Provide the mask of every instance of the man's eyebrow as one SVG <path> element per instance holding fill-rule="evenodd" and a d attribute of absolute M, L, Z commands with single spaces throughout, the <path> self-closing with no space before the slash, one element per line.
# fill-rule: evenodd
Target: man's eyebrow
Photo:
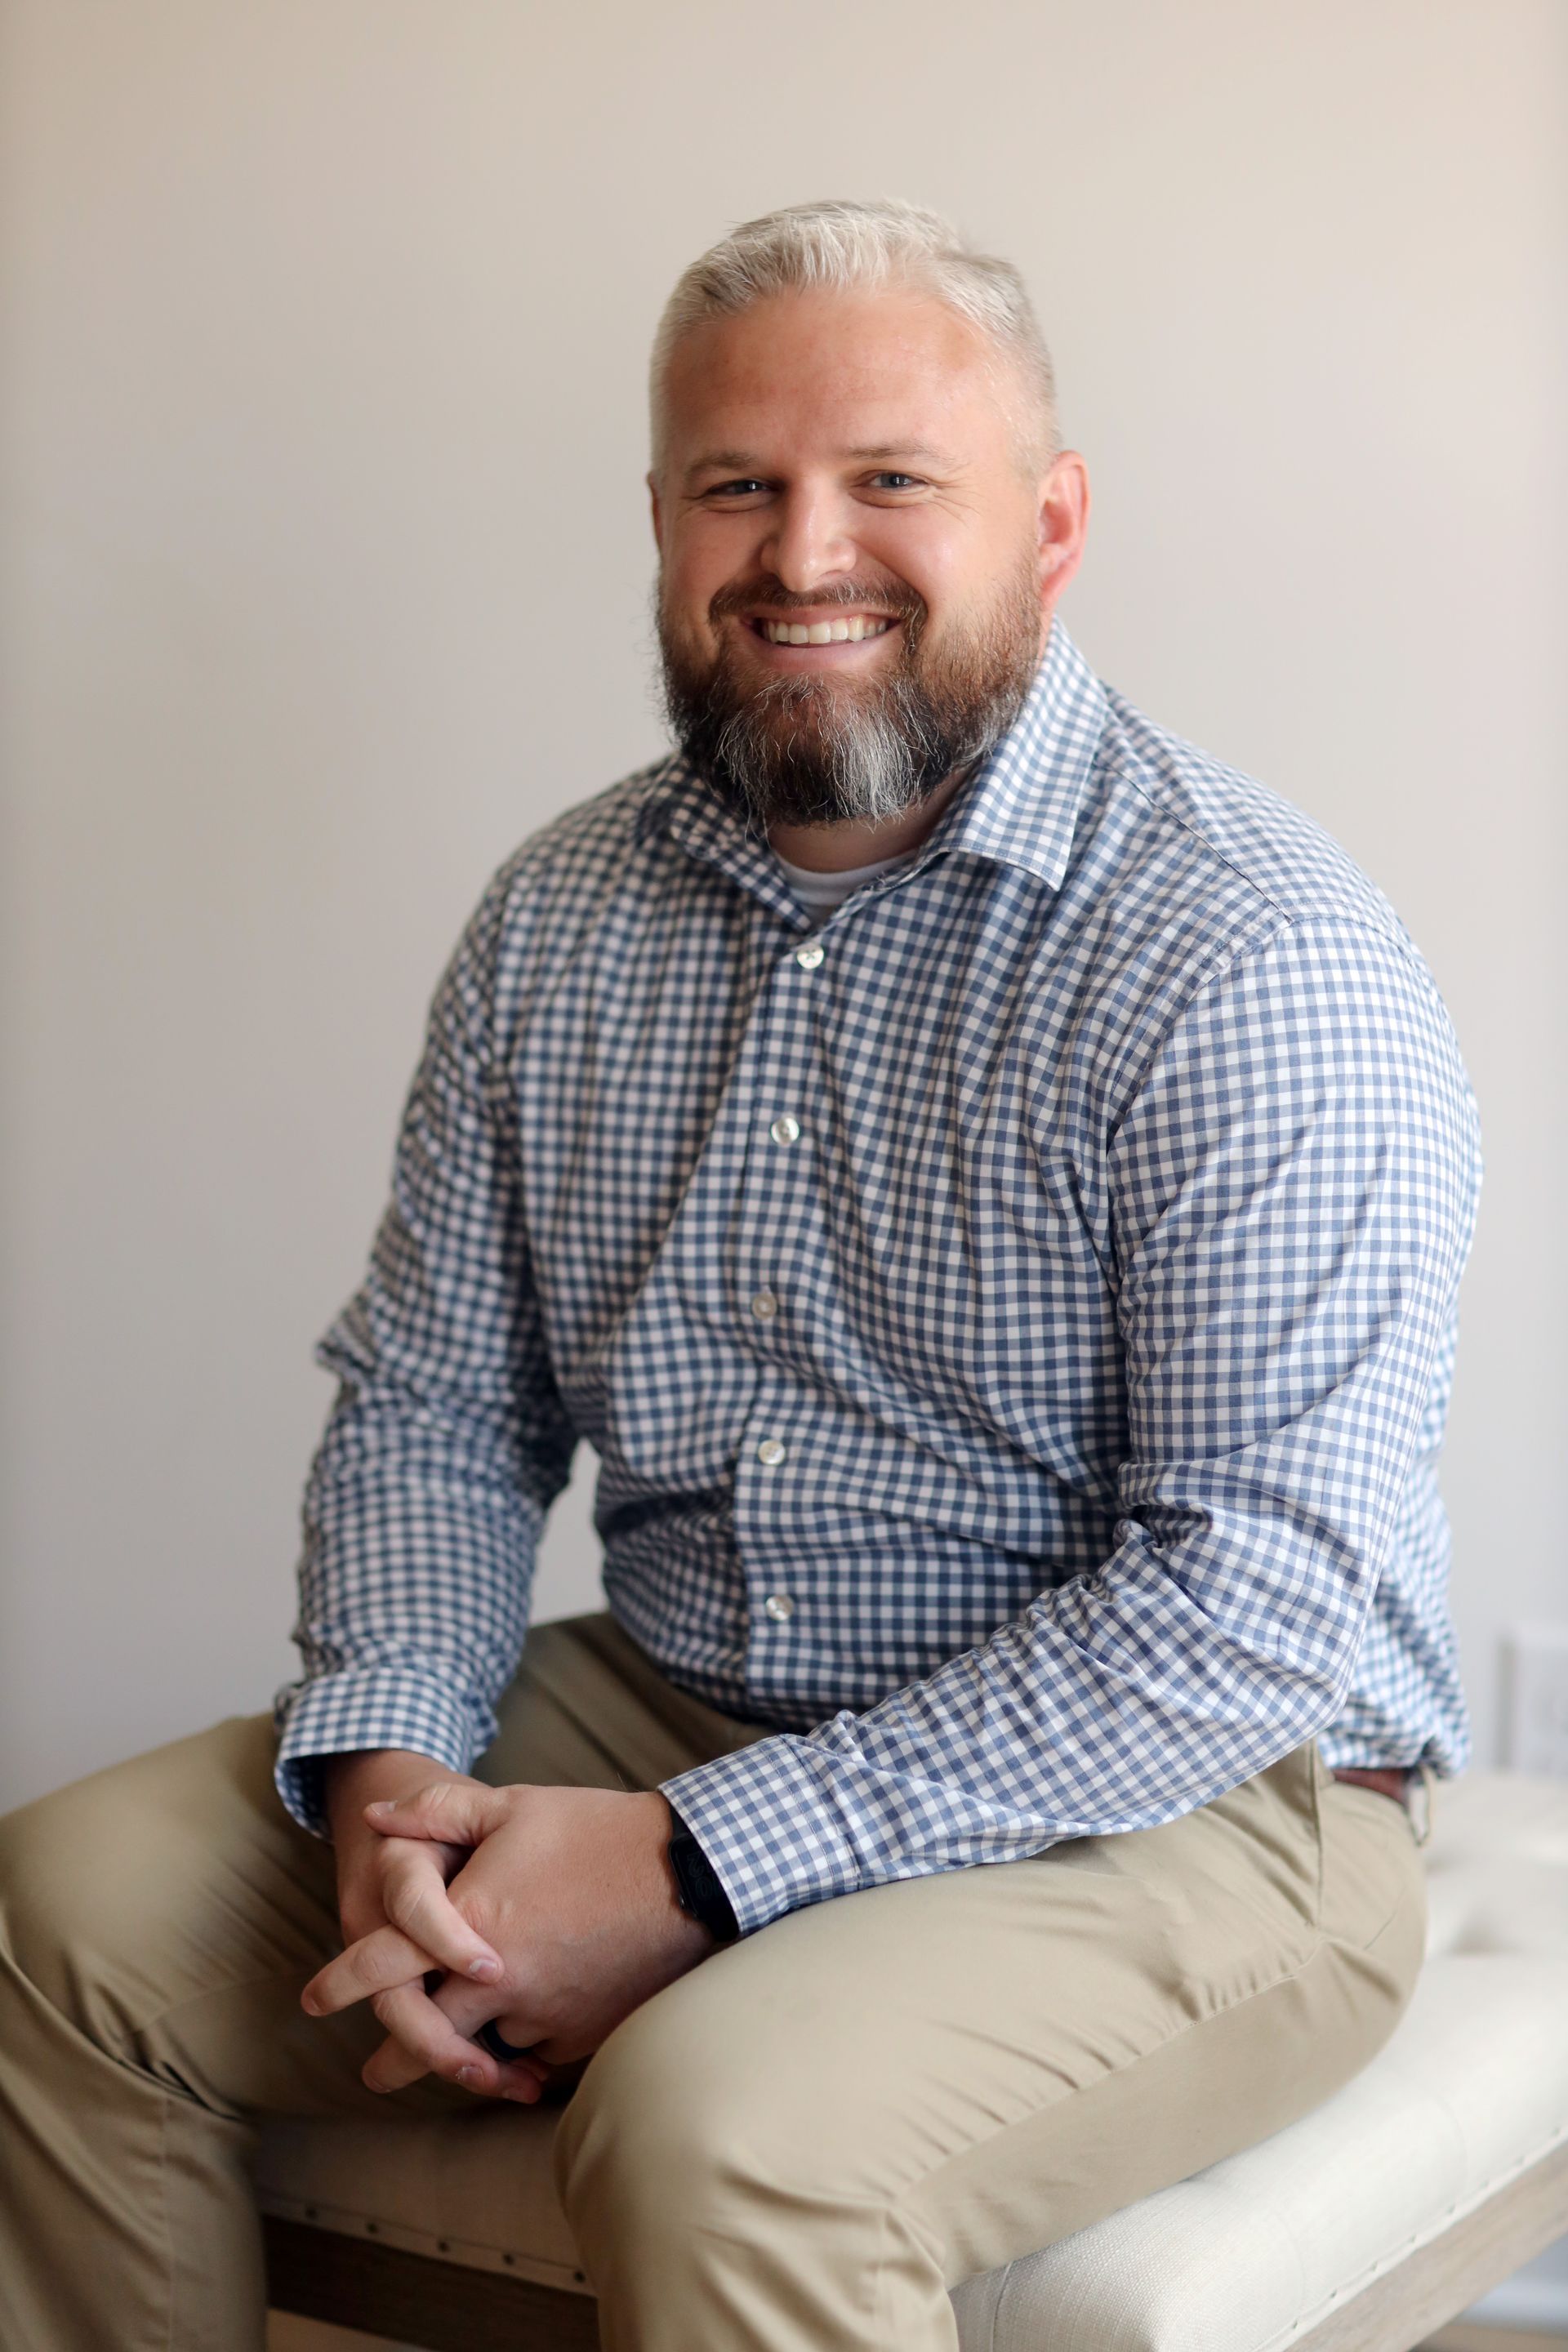
<path fill-rule="evenodd" d="M 858 462 L 882 462 L 905 458 L 944 465 L 952 462 L 947 453 L 918 441 L 899 441 L 853 446 L 837 453 L 844 459 Z M 706 453 L 691 462 L 685 471 L 688 479 L 710 470 L 743 475 L 762 475 L 765 470 L 763 462 L 752 451 L 722 449 Z"/>
<path fill-rule="evenodd" d="M 760 471 L 760 462 L 752 453 L 722 449 L 706 453 L 690 463 L 686 469 L 686 476 L 689 479 L 702 472 L 716 470 L 753 476 Z"/>
<path fill-rule="evenodd" d="M 860 461 L 872 461 L 905 457 L 923 461 L 948 462 L 944 453 L 931 446 L 913 441 L 903 441 L 858 446 L 844 452 L 847 457 Z"/>

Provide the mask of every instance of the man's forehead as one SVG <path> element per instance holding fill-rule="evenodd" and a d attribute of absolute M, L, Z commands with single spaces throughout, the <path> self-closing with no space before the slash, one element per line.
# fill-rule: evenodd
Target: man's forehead
<path fill-rule="evenodd" d="M 673 353 L 666 387 L 668 424 L 707 451 L 757 457 L 781 428 L 806 434 L 847 452 L 912 454 L 913 448 L 951 448 L 977 408 L 995 405 L 994 355 L 970 323 L 923 294 L 892 289 L 870 292 L 771 297 L 733 316 L 704 320 L 685 336 Z"/>

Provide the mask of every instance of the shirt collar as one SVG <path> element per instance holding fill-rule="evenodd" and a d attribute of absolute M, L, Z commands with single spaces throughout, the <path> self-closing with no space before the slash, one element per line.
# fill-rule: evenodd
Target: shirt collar
<path fill-rule="evenodd" d="M 960 853 L 1020 867 L 1056 889 L 1066 869 L 1083 795 L 1104 727 L 1108 707 L 1105 692 L 1058 620 L 1053 623 L 1047 652 L 1019 714 L 1001 741 L 918 848 L 914 863 L 922 867 L 936 855 Z M 722 867 L 793 919 L 799 912 L 766 839 L 746 832 L 678 751 L 649 773 L 633 823 L 638 839 L 647 840 L 660 824 L 692 856 Z"/>

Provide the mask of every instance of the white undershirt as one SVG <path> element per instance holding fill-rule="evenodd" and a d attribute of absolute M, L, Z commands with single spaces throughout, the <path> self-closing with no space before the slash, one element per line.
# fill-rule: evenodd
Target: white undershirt
<path fill-rule="evenodd" d="M 905 852 L 854 868 L 827 871 L 802 868 L 773 852 L 796 899 L 810 913 L 823 915 L 835 910 L 854 890 L 892 870 L 913 853 Z"/>

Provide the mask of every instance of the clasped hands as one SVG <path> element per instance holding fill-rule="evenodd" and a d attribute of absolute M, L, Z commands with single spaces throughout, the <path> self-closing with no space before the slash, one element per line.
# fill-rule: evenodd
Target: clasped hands
<path fill-rule="evenodd" d="M 561 1787 L 489 1787 L 404 1751 L 336 1759 L 328 1784 L 346 1948 L 307 1984 L 300 2000 L 307 2013 L 325 2016 L 367 2000 L 388 2035 L 362 2070 L 367 2087 L 390 2093 L 434 2073 L 478 2095 L 533 2103 L 552 2068 L 585 2059 L 626 2014 L 713 1950 L 709 1932 L 679 1908 L 667 1856 L 672 1817 L 662 1794 Z M 528 2056 L 503 2065 L 471 2037 L 489 2021 Z M 366 1789 L 397 1790 L 365 1802 Z"/>

